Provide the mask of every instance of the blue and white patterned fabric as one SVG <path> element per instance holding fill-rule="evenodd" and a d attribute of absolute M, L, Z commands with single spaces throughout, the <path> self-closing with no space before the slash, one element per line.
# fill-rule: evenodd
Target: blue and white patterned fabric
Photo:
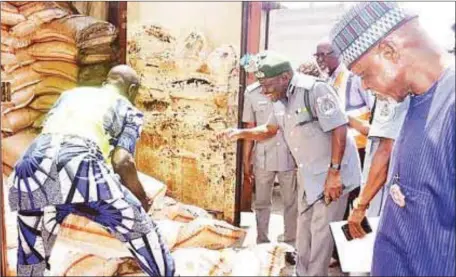
<path fill-rule="evenodd" d="M 363 2 L 357 4 L 346 13 L 342 17 L 330 32 L 330 36 L 333 48 L 344 57 L 344 63 L 349 67 L 372 47 L 394 30 L 416 16 L 407 12 L 400 8 L 398 4 L 394 2 Z"/>
<path fill-rule="evenodd" d="M 35 139 L 15 166 L 9 180 L 9 201 L 12 210 L 18 210 L 19 245 L 18 250 L 18 276 L 42 276 L 46 267 L 49 267 L 48 261 L 59 225 L 67 215 L 71 213 L 84 216 L 100 224 L 121 241 L 125 243 L 144 271 L 151 276 L 174 276 L 174 263 L 167 247 L 163 242 L 157 228 L 141 206 L 140 201 L 122 184 L 119 176 L 111 169 L 109 159 L 111 151 L 116 147 L 121 147 L 134 154 L 136 143 L 140 135 L 143 122 L 143 114 L 139 111 L 124 97 L 108 88 L 78 88 L 64 93 L 59 99 L 49 113 L 44 125 L 42 134 Z"/>
<path fill-rule="evenodd" d="M 136 142 L 140 135 L 143 118 L 143 114 L 131 105 L 129 101 L 118 94 L 107 90 L 91 88 L 80 88 L 65 93 L 50 112 L 41 134 L 26 151 L 16 164 L 10 178 L 9 202 L 12 210 L 21 210 L 40 209 L 50 205 L 55 205 L 77 203 L 85 203 L 102 200 L 121 199 L 123 195 L 119 176 L 114 173 L 108 164 L 109 154 L 113 147 L 122 147 L 134 154 Z"/>

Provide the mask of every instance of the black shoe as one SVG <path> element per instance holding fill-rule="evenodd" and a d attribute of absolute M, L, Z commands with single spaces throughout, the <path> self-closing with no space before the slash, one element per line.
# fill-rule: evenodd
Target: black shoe
<path fill-rule="evenodd" d="M 285 255 L 285 259 L 286 263 L 287 263 L 293 266 L 296 265 L 296 252 L 286 252 Z"/>

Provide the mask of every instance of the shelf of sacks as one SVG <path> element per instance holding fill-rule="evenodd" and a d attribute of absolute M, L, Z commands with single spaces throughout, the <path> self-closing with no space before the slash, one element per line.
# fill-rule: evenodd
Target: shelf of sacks
<path fill-rule="evenodd" d="M 236 148 L 234 143 L 218 142 L 215 137 L 216 133 L 230 126 L 235 126 L 237 122 L 237 97 L 239 85 L 239 78 L 237 70 L 237 50 L 231 45 L 211 45 L 203 33 L 196 31 L 179 38 L 163 27 L 158 25 L 129 26 L 127 56 L 128 62 L 141 76 L 141 85 L 136 104 L 145 113 L 145 125 L 138 147 L 136 158 L 139 169 L 167 183 L 169 190 L 169 195 L 183 202 L 193 204 L 205 209 L 221 213 L 223 219 L 231 223 L 234 217 L 235 165 Z"/>
<path fill-rule="evenodd" d="M 13 2 L 1 1 L 1 80 L 11 82 L 11 101 L 7 103 L 2 103 L 1 111 L 3 147 L 2 152 L 4 159 L 4 173 L 8 174 L 18 158 L 39 132 L 43 119 L 63 91 L 82 85 L 100 85 L 105 78 L 109 70 L 117 61 L 115 40 L 117 36 L 117 30 L 112 24 L 91 17 L 78 14 L 74 14 L 69 2 Z"/>
<path fill-rule="evenodd" d="M 289 245 L 278 243 L 263 244 L 247 247 L 242 247 L 247 230 L 235 227 L 225 222 L 216 219 L 203 209 L 192 205 L 187 205 L 165 196 L 167 188 L 163 183 L 140 172 L 139 176 L 149 198 L 153 200 L 153 204 L 148 213 L 157 225 L 175 261 L 177 276 L 286 276 L 285 252 L 291 250 Z M 49 276 L 146 276 L 132 258 L 130 253 L 123 244 L 111 235 L 101 226 L 85 218 L 74 215 L 69 215 L 60 226 L 57 239 L 50 258 L 51 269 Z M 9 273 L 14 276 L 16 260 L 17 236 L 14 213 L 8 213 L 6 220 L 7 226 Z"/>

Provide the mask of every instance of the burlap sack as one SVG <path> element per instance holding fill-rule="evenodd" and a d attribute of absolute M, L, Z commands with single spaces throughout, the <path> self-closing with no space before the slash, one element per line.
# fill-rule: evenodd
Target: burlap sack
<path fill-rule="evenodd" d="M 69 78 L 64 78 L 57 76 L 46 76 L 42 78 L 42 81 L 35 85 L 35 90 L 34 92 L 36 96 L 51 94 L 60 94 L 65 91 L 76 87 L 77 83 L 73 81 L 70 81 Z"/>
<path fill-rule="evenodd" d="M 160 220 L 167 219 L 179 222 L 187 223 L 192 221 L 198 218 L 206 218 L 210 219 L 213 217 L 207 211 L 199 207 L 191 205 L 187 205 L 179 202 L 169 197 L 164 197 L 162 203 L 153 207 L 149 212 L 152 218 L 156 220 Z"/>
<path fill-rule="evenodd" d="M 8 165 L 4 163 L 2 165 L 2 172 L 4 176 L 4 177 L 8 177 L 11 173 L 13 170 L 13 168 Z"/>
<path fill-rule="evenodd" d="M 51 28 L 47 28 L 47 24 L 45 24 L 40 27 L 31 37 L 31 41 L 35 43 L 40 42 L 59 41 L 74 44 L 76 43 L 74 39 L 64 33 L 56 31 L 56 30 Z"/>
<path fill-rule="evenodd" d="M 10 65 L 15 63 L 16 61 L 16 56 L 13 54 L 5 51 L 1 51 L 1 55 L 0 58 L 2 66 L 6 65 Z"/>
<path fill-rule="evenodd" d="M 24 131 L 3 139 L 2 142 L 2 159 L 3 163 L 12 168 L 16 164 L 17 160 L 21 157 L 37 136 L 37 134 L 29 130 L 24 130 Z"/>
<path fill-rule="evenodd" d="M 40 26 L 45 23 L 60 18 L 67 16 L 70 13 L 66 10 L 61 8 L 52 8 L 48 9 L 42 10 L 32 14 L 24 21 L 14 26 L 11 30 L 11 35 L 18 37 L 25 37 L 30 35 L 37 31 Z"/>
<path fill-rule="evenodd" d="M 38 12 L 45 10 L 56 8 L 60 8 L 70 13 L 71 11 L 69 4 L 69 3 L 65 2 L 49 1 L 41 1 L 39 2 L 28 2 L 24 5 L 21 5 L 18 9 L 19 12 L 27 18 Z"/>
<path fill-rule="evenodd" d="M 51 258 L 51 265 L 50 276 L 114 276 L 114 274 L 118 269 L 121 260 L 115 259 L 106 259 L 95 255 L 76 252 L 67 248 L 63 245 L 57 244 L 54 249 Z M 58 255 L 54 255 L 57 251 Z"/>
<path fill-rule="evenodd" d="M 63 78 L 73 82 L 77 82 L 79 70 L 78 66 L 75 63 L 58 61 L 38 61 L 32 64 L 32 69 L 36 72 L 43 76 L 55 76 Z"/>
<path fill-rule="evenodd" d="M 35 98 L 29 105 L 29 107 L 35 110 L 37 110 L 41 112 L 48 112 L 53 106 L 55 102 L 56 102 L 60 95 L 52 94 L 46 94 L 48 95 L 43 95 Z"/>
<path fill-rule="evenodd" d="M 117 36 L 117 31 L 114 25 L 108 22 L 95 19 L 96 18 L 80 15 L 70 15 L 70 16 L 57 20 L 56 20 L 45 26 L 45 28 L 53 29 L 57 32 L 65 36 L 73 38 L 79 48 L 87 48 L 105 44 L 111 44 Z"/>
<path fill-rule="evenodd" d="M 26 19 L 23 15 L 19 13 L 18 9 L 12 5 L 4 1 L 1 2 L 1 24 L 12 26 L 14 26 L 20 23 L 25 21 Z"/>
<path fill-rule="evenodd" d="M 28 38 L 15 37 L 11 35 L 9 29 L 3 28 L 1 30 L 1 44 L 4 44 L 17 49 L 18 48 L 22 48 L 28 46 L 31 42 L 32 41 Z"/>
<path fill-rule="evenodd" d="M 195 248 L 191 249 L 180 249 L 172 253 L 175 262 L 176 270 L 176 276 L 230 276 L 232 271 L 232 256 L 235 254 L 233 250 L 229 251 L 216 251 L 200 248 Z"/>
<path fill-rule="evenodd" d="M 12 73 L 8 75 L 11 81 L 11 89 L 13 93 L 22 89 L 28 86 L 38 83 L 42 80 L 42 76 L 38 73 L 32 69 L 31 65 L 27 65 L 29 66 L 20 67 L 12 72 Z"/>
<path fill-rule="evenodd" d="M 35 62 L 36 60 L 35 58 L 28 54 L 27 50 L 25 49 L 20 49 L 16 51 L 15 50 L 14 59 L 10 63 L 6 64 L 4 64 L 2 59 L 2 64 L 7 72 L 10 73 L 19 68 L 19 67 L 23 67 L 31 64 Z"/>
<path fill-rule="evenodd" d="M 38 60 L 53 61 L 60 61 L 71 62 L 75 63 L 76 61 L 78 51 L 77 47 L 73 44 L 63 42 L 55 41 L 47 42 L 35 43 L 28 47 L 28 53 L 34 57 Z"/>
<path fill-rule="evenodd" d="M 40 116 L 41 112 L 34 110 L 30 108 L 20 108 L 22 109 L 15 110 L 8 113 L 4 113 L 1 115 L 2 125 L 1 130 L 5 132 L 13 133 L 14 134 L 21 130 L 22 130 L 33 125 L 33 122 Z M 2 145 L 2 150 L 4 147 Z"/>
<path fill-rule="evenodd" d="M 32 101 L 35 95 L 34 90 L 35 92 L 35 86 L 37 85 L 32 85 L 28 87 L 27 87 L 15 92 L 11 95 L 11 101 L 14 105 L 15 106 L 7 110 L 3 110 L 4 113 L 7 113 L 13 110 L 14 110 L 25 107 Z"/>
<path fill-rule="evenodd" d="M 9 3 L 17 7 L 23 6 L 24 5 L 28 3 L 27 1 L 8 1 Z"/>
<path fill-rule="evenodd" d="M 176 243 L 173 247 L 173 249 L 183 248 L 200 247 L 217 250 L 233 246 L 245 237 L 246 231 L 231 225 L 223 221 L 213 219 L 199 218 L 191 222 L 182 226 L 179 231 Z"/>

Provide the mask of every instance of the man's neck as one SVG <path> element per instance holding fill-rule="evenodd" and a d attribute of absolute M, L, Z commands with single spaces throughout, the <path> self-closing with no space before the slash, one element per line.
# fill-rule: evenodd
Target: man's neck
<path fill-rule="evenodd" d="M 411 72 L 408 74 L 410 81 L 410 93 L 414 95 L 421 95 L 427 92 L 431 88 L 434 83 L 438 81 L 444 72 L 447 66 L 443 60 L 443 56 L 439 53 L 435 53 L 434 55 L 430 55 L 424 59 L 419 59 L 409 68 L 408 72 Z"/>
<path fill-rule="evenodd" d="M 117 87 L 110 84 L 106 84 L 102 87 L 111 91 L 127 98 L 128 100 L 128 95 L 127 95 L 123 92 Z"/>
<path fill-rule="evenodd" d="M 339 63 L 337 64 L 331 68 L 327 68 L 330 70 L 328 70 L 329 76 L 333 76 L 333 75 L 339 66 L 341 64 Z"/>

